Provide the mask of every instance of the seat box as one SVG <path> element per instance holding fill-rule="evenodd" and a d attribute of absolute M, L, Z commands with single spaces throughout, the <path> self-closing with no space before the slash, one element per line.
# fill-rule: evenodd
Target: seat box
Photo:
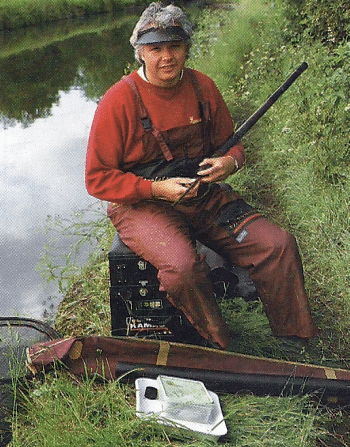
<path fill-rule="evenodd" d="M 128 285 L 126 284 L 137 285 L 143 282 L 154 285 L 159 284 L 157 277 L 157 269 L 151 264 L 135 254 L 122 242 L 117 232 L 114 239 L 109 253 L 108 254 L 110 273 L 110 285 L 113 286 Z"/>
<path fill-rule="evenodd" d="M 175 316 L 176 310 L 167 299 L 165 292 L 160 292 L 157 285 L 151 285 L 142 284 L 138 285 L 111 286 L 110 291 L 111 321 L 113 336 L 120 335 L 124 336 L 128 335 L 132 336 L 139 335 L 139 336 L 148 335 L 152 332 L 159 335 L 170 335 L 170 331 L 166 324 Z"/>
<path fill-rule="evenodd" d="M 176 310 L 168 300 L 165 292 L 159 290 L 159 282 L 157 276 L 158 271 L 154 266 L 131 251 L 121 240 L 117 232 L 108 255 L 110 272 L 110 298 L 112 335 L 154 335 L 167 339 L 170 334 L 173 341 L 188 342 L 195 340 L 198 334 L 181 312 Z M 233 298 L 239 296 L 247 300 L 256 299 L 256 290 L 251 280 L 246 272 L 234 266 L 227 266 L 222 258 L 214 252 L 206 247 L 197 243 L 198 252 L 206 255 L 206 260 L 211 270 L 210 276 L 212 280 L 215 296 Z"/>
<path fill-rule="evenodd" d="M 159 282 L 157 278 L 157 269 L 151 264 L 135 254 L 122 242 L 117 232 L 108 255 L 110 272 L 110 297 L 111 317 L 112 335 L 143 335 L 171 336 L 171 332 L 167 325 L 169 321 L 175 318 L 176 310 L 167 299 L 166 293 L 159 290 Z"/>

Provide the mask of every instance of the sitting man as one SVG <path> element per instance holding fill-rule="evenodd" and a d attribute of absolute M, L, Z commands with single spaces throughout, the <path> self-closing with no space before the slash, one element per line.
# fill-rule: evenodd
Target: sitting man
<path fill-rule="evenodd" d="M 169 301 L 184 314 L 200 335 L 212 345 L 227 349 L 231 340 L 231 334 L 215 300 L 205 259 L 196 252 L 193 237 L 207 246 L 229 261 L 247 270 L 255 284 L 264 305 L 274 336 L 306 338 L 316 336 L 317 330 L 311 317 L 304 285 L 302 265 L 294 237 L 270 222 L 242 200 L 228 185 L 221 183 L 243 166 L 245 159 L 244 148 L 239 142 L 222 156 L 209 158 L 232 135 L 234 127 L 228 108 L 213 81 L 202 73 L 184 67 L 191 45 L 192 27 L 183 11 L 177 7 L 151 3 L 135 26 L 131 39 L 140 68 L 118 82 L 107 91 L 98 106 L 91 129 L 86 162 L 86 183 L 88 192 L 95 197 L 110 202 L 108 213 L 122 240 L 130 249 L 156 267 L 162 290 L 166 290 Z M 194 181 L 198 173 L 201 179 L 182 200 L 178 200 Z"/>

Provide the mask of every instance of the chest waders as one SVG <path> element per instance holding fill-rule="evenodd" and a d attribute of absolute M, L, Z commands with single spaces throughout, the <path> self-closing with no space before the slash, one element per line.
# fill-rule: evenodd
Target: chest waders
<path fill-rule="evenodd" d="M 185 200 L 173 208 L 170 202 L 153 200 L 143 201 L 110 209 L 109 216 L 124 242 L 133 251 L 156 267 L 157 277 L 171 304 L 182 312 L 202 337 L 215 343 L 225 349 L 230 341 L 229 329 L 213 296 L 208 266 L 203 257 L 198 255 L 191 244 L 189 228 L 193 229 L 196 238 L 223 256 L 230 262 L 248 270 L 266 307 L 272 331 L 275 335 L 311 337 L 316 333 L 311 319 L 303 283 L 302 270 L 294 238 L 270 223 L 244 201 L 228 186 L 213 183 L 206 194 L 194 200 Z M 211 154 L 209 139 L 210 131 L 210 113 L 204 109 L 202 122 L 164 132 L 155 130 L 137 89 L 136 97 L 144 132 L 143 139 L 146 150 L 145 164 L 130 171 L 142 177 L 153 179 L 176 176 L 173 170 L 159 170 L 159 166 L 167 168 L 179 158 L 186 170 L 195 157 L 201 159 Z M 206 112 L 209 125 L 205 126 Z M 198 164 L 193 175 L 197 172 Z"/>
<path fill-rule="evenodd" d="M 184 177 L 195 178 L 201 161 L 206 157 L 210 157 L 214 150 L 210 141 L 210 108 L 209 103 L 204 101 L 200 85 L 192 69 L 185 69 L 190 76 L 197 100 L 200 118 L 200 124 L 187 126 L 183 129 L 171 129 L 165 135 L 153 125 L 136 84 L 131 75 L 124 77 L 124 81 L 128 83 L 134 93 L 137 103 L 141 122 L 147 142 L 146 150 L 155 145 L 161 149 L 161 158 L 149 163 L 142 164 L 131 170 L 134 174 L 148 179 L 161 180 L 171 177 Z M 230 234 L 239 239 L 245 236 L 243 229 L 246 224 L 262 216 L 249 205 L 235 196 L 227 199 L 221 204 L 222 210 L 218 216 L 218 224 L 224 226 Z M 201 184 L 197 198 L 183 202 L 187 206 L 205 197 L 209 188 L 208 184 Z M 193 156 L 191 149 L 186 149 L 189 139 L 191 143 L 199 141 L 202 146 L 198 152 L 198 145 L 194 148 L 196 156 Z M 225 184 L 225 188 L 229 193 L 230 187 Z M 201 156 L 197 156 L 200 150 Z"/>
<path fill-rule="evenodd" d="M 210 141 L 210 110 L 209 103 L 204 101 L 200 87 L 195 75 L 192 70 L 188 70 L 197 99 L 200 120 L 194 124 L 180 128 L 174 128 L 166 132 L 161 132 L 153 125 L 136 84 L 132 77 L 128 76 L 124 78 L 134 93 L 143 131 L 143 142 L 146 153 L 159 154 L 156 160 L 149 163 L 145 163 L 131 170 L 135 174 L 149 179 L 160 180 L 170 177 L 196 177 L 199 162 L 205 158 L 210 156 L 213 151 Z M 119 240 L 117 232 L 110 255 L 111 279 L 111 298 L 112 332 L 114 336 L 125 332 L 131 335 L 138 330 L 146 335 L 155 331 L 154 325 L 158 320 L 162 323 L 158 327 L 158 336 L 167 337 L 166 330 L 160 335 L 159 328 L 163 331 L 165 321 L 172 333 L 176 332 L 176 325 L 172 327 L 168 325 L 172 310 L 165 305 L 164 297 L 157 292 L 159 285 L 155 275 L 143 279 L 147 284 L 148 298 L 152 296 L 152 300 L 146 300 L 131 294 L 133 275 L 123 284 L 131 297 L 128 301 L 129 305 L 123 305 L 120 299 L 125 295 L 125 291 L 115 279 L 113 273 L 120 265 L 125 266 L 125 261 L 130 259 L 131 264 L 137 264 L 132 258 L 132 252 L 123 250 L 124 244 Z M 194 199 L 185 200 L 177 207 L 184 219 L 188 216 L 188 223 L 191 228 L 192 214 L 202 214 L 196 206 L 202 207 L 208 200 L 208 206 L 214 206 L 215 215 L 224 205 L 235 204 L 239 205 L 232 216 L 236 218 L 247 212 L 243 200 L 237 201 L 237 195 L 227 186 L 223 189 L 217 184 L 212 186 L 202 185 L 199 196 Z M 182 293 L 183 300 L 191 304 L 186 307 L 194 307 L 192 314 L 196 314 L 198 318 L 191 319 L 198 330 L 204 321 L 211 321 L 211 327 L 220 327 L 220 332 L 228 332 L 215 303 L 206 304 L 206 298 L 202 300 L 196 299 L 193 289 L 189 296 L 185 298 L 188 294 Z M 193 333 L 192 326 L 185 326 L 186 335 L 195 342 L 197 332 Z M 226 343 L 226 335 L 221 334 L 216 341 Z M 148 309 L 140 309 L 141 303 L 147 303 Z M 230 273 L 234 285 L 237 281 L 236 276 Z M 138 321 L 139 327 L 134 324 L 129 323 Z M 227 209 L 223 215 L 227 220 Z M 140 246 L 133 248 L 137 253 Z M 179 309 L 175 302 L 171 300 L 172 304 Z M 141 258 L 141 264 L 148 264 Z M 206 285 L 207 292 L 212 288 Z M 148 224 L 152 226 L 151 220 L 147 220 Z M 251 207 L 246 205 L 250 214 Z M 195 205 L 194 213 L 190 210 Z M 203 215 L 208 212 L 203 208 Z M 135 290 L 140 288 L 135 284 Z M 143 238 L 144 245 L 147 238 Z M 150 310 L 151 303 L 154 309 Z M 145 294 L 146 289 L 141 291 Z M 118 207 L 120 213 L 122 208 Z M 185 312 L 187 318 L 190 316 Z"/>
<path fill-rule="evenodd" d="M 172 129 L 166 132 L 162 132 L 153 125 L 138 88 L 131 75 L 124 77 L 124 81 L 128 83 L 134 93 L 139 111 L 140 119 L 144 133 L 143 140 L 145 152 L 151 151 L 158 154 L 157 159 L 148 163 L 141 164 L 135 168 L 130 169 L 133 173 L 144 178 L 156 180 L 160 180 L 172 177 L 195 177 L 197 173 L 199 164 L 205 157 L 210 156 L 213 151 L 210 141 L 210 110 L 209 103 L 204 102 L 200 86 L 194 72 L 190 69 L 185 69 L 190 76 L 197 100 L 200 118 L 199 123 Z M 161 151 L 159 154 L 159 147 Z"/>

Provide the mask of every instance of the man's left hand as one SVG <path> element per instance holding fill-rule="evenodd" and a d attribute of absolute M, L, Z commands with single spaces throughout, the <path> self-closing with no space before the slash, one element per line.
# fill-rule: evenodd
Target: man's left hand
<path fill-rule="evenodd" d="M 197 173 L 201 178 L 201 183 L 210 183 L 222 181 L 226 180 L 228 176 L 234 173 L 237 169 L 237 164 L 235 159 L 231 156 L 224 156 L 220 157 L 212 158 L 207 158 L 202 161 L 199 165 L 200 169 Z"/>

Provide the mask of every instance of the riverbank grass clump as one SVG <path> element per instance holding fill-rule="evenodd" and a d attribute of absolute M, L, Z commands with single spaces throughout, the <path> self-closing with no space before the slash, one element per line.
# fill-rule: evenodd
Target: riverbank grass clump
<path fill-rule="evenodd" d="M 205 447 L 213 446 L 212 440 L 197 438 L 181 430 L 170 430 L 155 421 L 139 419 L 135 413 L 135 392 L 133 386 L 116 381 L 102 382 L 100 377 L 88 378 L 76 378 L 63 371 L 56 371 L 32 383 L 30 396 L 24 395 L 20 398 L 21 414 L 25 415 L 25 422 L 19 424 L 15 432 L 11 447 L 34 446 L 59 447 L 84 445 L 98 447 L 114 446 L 123 447 L 178 447 L 182 446 Z M 307 398 L 288 397 L 284 398 L 273 397 L 235 396 L 223 395 L 220 398 L 229 434 L 219 441 L 222 447 L 242 447 L 247 446 L 268 447 L 272 446 L 305 447 L 313 446 L 314 441 L 323 437 L 324 430 L 317 427 L 318 414 L 317 409 Z M 23 422 L 21 415 L 18 422 Z"/>

